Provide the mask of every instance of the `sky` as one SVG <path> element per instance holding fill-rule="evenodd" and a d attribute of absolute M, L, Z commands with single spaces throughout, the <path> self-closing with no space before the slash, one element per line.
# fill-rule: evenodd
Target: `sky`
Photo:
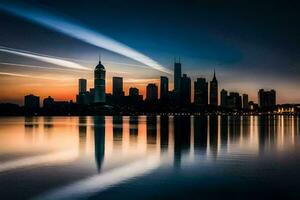
<path fill-rule="evenodd" d="M 209 82 L 212 78 L 214 68 L 219 82 L 219 89 L 249 94 L 250 100 L 257 102 L 257 92 L 260 88 L 277 90 L 278 103 L 300 103 L 300 94 L 299 90 L 300 80 L 300 22 L 298 13 L 300 5 L 297 1 L 216 1 L 184 0 L 180 1 L 130 0 L 68 1 L 35 0 L 19 1 L 0 1 L 0 102 L 10 102 L 23 104 L 23 96 L 32 93 L 42 98 L 51 96 L 58 100 L 74 100 L 78 89 L 78 78 L 88 78 L 88 87 L 93 87 L 93 68 L 97 65 L 100 55 L 107 72 L 106 87 L 107 92 L 111 92 L 111 76 L 124 76 L 124 90 L 127 95 L 129 87 L 138 87 L 144 95 L 146 85 L 153 82 L 159 84 L 159 76 L 169 76 L 171 89 L 173 85 L 172 75 L 174 59 L 180 57 L 183 72 L 190 76 L 193 82 L 198 77 L 205 77 Z"/>

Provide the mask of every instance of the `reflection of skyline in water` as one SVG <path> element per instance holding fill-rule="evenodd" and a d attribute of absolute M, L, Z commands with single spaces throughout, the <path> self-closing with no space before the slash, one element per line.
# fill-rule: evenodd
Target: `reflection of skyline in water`
<path fill-rule="evenodd" d="M 103 116 L 95 116 L 94 118 L 93 116 L 94 122 L 94 135 L 95 153 L 95 158 L 98 171 L 99 173 L 104 159 L 105 153 L 105 117 Z"/>
<path fill-rule="evenodd" d="M 48 179 L 54 178 L 60 183 L 59 176 L 72 181 L 59 184 L 58 191 L 60 195 L 66 192 L 70 195 L 77 191 L 81 195 L 87 195 L 91 192 L 99 192 L 115 184 L 152 173 L 153 171 L 171 168 L 168 172 L 177 174 L 177 170 L 184 171 L 195 167 L 201 171 L 204 166 L 210 165 L 204 170 L 209 170 L 218 165 L 227 166 L 247 166 L 252 163 L 256 164 L 275 157 L 283 157 L 291 160 L 299 150 L 299 117 L 291 116 L 149 116 L 107 117 L 99 116 L 91 117 L 82 116 L 78 117 L 25 117 L 0 119 L 0 175 L 20 173 L 30 181 L 32 177 L 27 171 L 37 174 L 43 171 L 44 176 Z"/>
<path fill-rule="evenodd" d="M 97 169 L 100 171 L 106 155 L 115 157 L 114 152 L 115 147 L 119 149 L 116 153 L 123 151 L 129 152 L 130 156 L 135 147 L 143 154 L 155 153 L 155 149 L 159 148 L 161 153 L 168 153 L 173 152 L 174 165 L 180 167 L 182 160 L 182 156 L 187 156 L 193 147 L 195 155 L 206 155 L 212 158 L 217 159 L 220 153 L 224 154 L 237 151 L 243 151 L 253 153 L 262 154 L 273 149 L 282 150 L 293 148 L 299 138 L 299 118 L 292 116 L 191 116 L 176 116 L 172 117 L 166 116 L 138 116 L 123 117 L 119 116 L 107 117 L 100 116 L 90 117 L 81 116 L 77 118 L 78 136 L 78 151 L 80 156 L 84 156 L 91 147 L 88 138 L 94 139 L 94 152 Z M 43 121 L 44 134 L 54 132 L 57 125 L 55 117 L 46 117 L 42 118 L 34 117 L 25 117 L 24 125 L 27 141 L 33 141 L 34 134 L 38 134 L 39 124 Z M 93 137 L 89 136 L 91 129 Z M 121 148 L 122 143 L 127 144 Z M 128 146 L 131 150 L 125 150 Z M 104 150 L 108 147 L 108 153 Z M 147 149 L 153 149 L 150 151 L 144 151 Z M 112 132 L 109 131 L 111 126 Z M 108 141 L 112 138 L 112 142 Z M 112 145 L 111 147 L 106 145 Z"/>

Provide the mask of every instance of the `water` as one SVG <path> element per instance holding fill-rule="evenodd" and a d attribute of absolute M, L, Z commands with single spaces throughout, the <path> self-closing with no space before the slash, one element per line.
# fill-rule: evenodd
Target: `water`
<path fill-rule="evenodd" d="M 218 117 L 214 116 L 170 117 L 148 117 L 144 116 L 131 117 L 0 117 L 0 199 L 7 199 L 185 199 L 300 199 L 300 118 L 293 116 L 250 116 Z"/>

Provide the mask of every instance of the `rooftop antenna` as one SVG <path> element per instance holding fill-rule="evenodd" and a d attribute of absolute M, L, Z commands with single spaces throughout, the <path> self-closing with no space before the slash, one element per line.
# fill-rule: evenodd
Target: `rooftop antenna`
<path fill-rule="evenodd" d="M 101 63 L 101 51 L 99 54 L 99 63 Z"/>

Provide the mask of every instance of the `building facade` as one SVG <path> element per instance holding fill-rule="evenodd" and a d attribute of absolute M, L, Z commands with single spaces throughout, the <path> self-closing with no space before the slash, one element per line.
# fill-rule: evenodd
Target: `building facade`
<path fill-rule="evenodd" d="M 197 79 L 194 83 L 194 101 L 195 105 L 202 106 L 207 106 L 208 104 L 208 83 L 205 78 L 197 78 Z"/>
<path fill-rule="evenodd" d="M 30 111 L 35 111 L 40 108 L 40 97 L 38 96 L 36 96 L 32 94 L 28 95 L 27 94 L 24 98 L 24 105 L 25 109 L 29 110 Z"/>
<path fill-rule="evenodd" d="M 112 78 L 113 80 L 113 96 L 116 97 L 120 97 L 124 96 L 123 85 L 123 78 L 121 77 L 114 77 Z"/>
<path fill-rule="evenodd" d="M 182 79 L 181 77 L 180 92 L 180 102 L 182 106 L 186 106 L 190 104 L 191 102 L 191 81 L 190 77 L 187 76 L 187 74 L 183 74 Z"/>
<path fill-rule="evenodd" d="M 214 70 L 214 75 L 212 81 L 210 83 L 210 105 L 214 106 L 218 106 L 218 82 L 216 78 L 215 72 Z"/>
<path fill-rule="evenodd" d="M 258 97 L 259 107 L 262 108 L 268 108 L 275 107 L 276 105 L 276 92 L 275 90 L 265 91 L 264 89 L 260 89 L 258 93 Z"/>
<path fill-rule="evenodd" d="M 223 108 L 227 108 L 228 106 L 228 91 L 224 89 L 222 89 L 220 93 L 221 95 L 221 105 Z"/>
<path fill-rule="evenodd" d="M 102 64 L 100 60 L 98 64 L 95 68 L 94 73 L 94 103 L 105 103 L 106 100 L 105 85 L 106 72 L 105 68 Z"/>
<path fill-rule="evenodd" d="M 178 94 L 179 96 L 180 92 L 181 74 L 181 63 L 179 62 L 175 62 L 174 65 L 174 92 Z"/>
<path fill-rule="evenodd" d="M 161 76 L 160 79 L 160 98 L 162 101 L 166 101 L 168 98 L 169 87 L 168 82 L 168 78 L 164 76 Z"/>
<path fill-rule="evenodd" d="M 158 99 L 158 89 L 157 85 L 153 83 L 149 83 L 147 86 L 146 91 L 146 100 L 150 101 L 154 101 Z"/>
<path fill-rule="evenodd" d="M 79 95 L 81 93 L 83 93 L 87 91 L 87 80 L 85 79 L 81 79 L 83 78 L 79 79 L 78 84 L 79 88 L 78 86 L 78 91 Z"/>

